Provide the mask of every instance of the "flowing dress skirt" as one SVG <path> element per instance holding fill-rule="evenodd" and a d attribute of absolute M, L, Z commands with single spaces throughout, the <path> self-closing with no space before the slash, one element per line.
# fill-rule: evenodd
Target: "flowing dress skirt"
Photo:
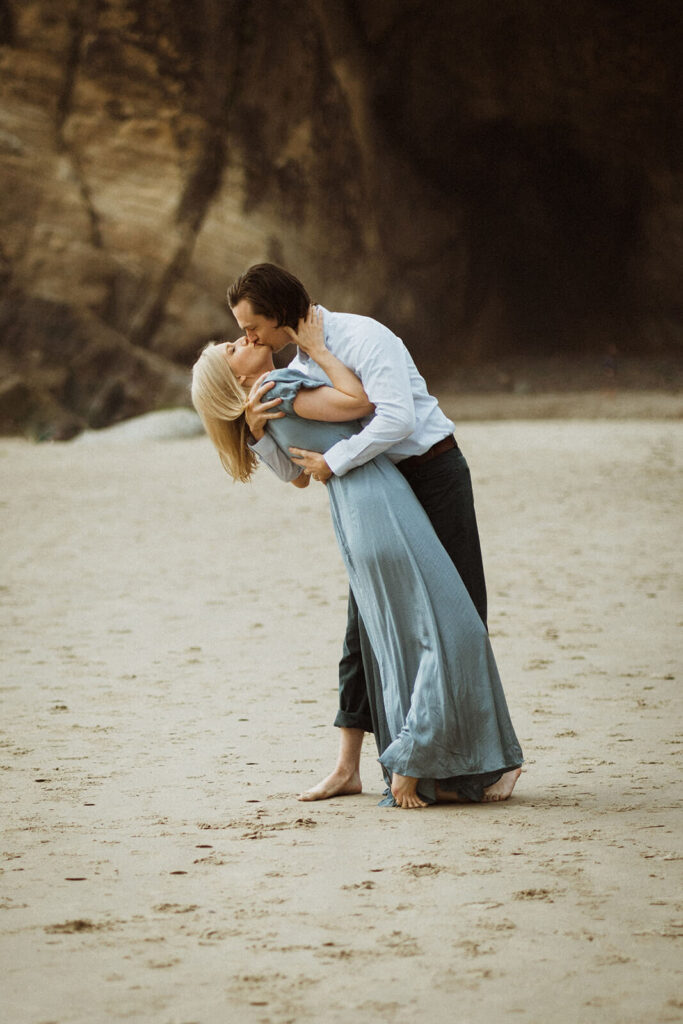
<path fill-rule="evenodd" d="M 484 789 L 506 771 L 521 764 L 524 757 L 514 732 L 489 637 L 461 579 L 407 481 L 384 454 L 340 477 L 333 476 L 327 485 L 333 525 L 362 621 L 361 643 L 375 736 L 386 782 L 390 785 L 392 772 L 419 778 L 418 791 L 429 803 L 435 800 L 435 783 L 470 800 L 480 800 Z M 358 431 L 359 424 L 335 424 L 299 419 L 291 406 L 299 387 L 320 385 L 292 371 L 279 370 L 272 375 L 279 382 L 268 397 L 282 396 L 286 418 L 270 421 L 269 430 L 285 454 L 291 445 L 323 452 L 342 437 Z"/>

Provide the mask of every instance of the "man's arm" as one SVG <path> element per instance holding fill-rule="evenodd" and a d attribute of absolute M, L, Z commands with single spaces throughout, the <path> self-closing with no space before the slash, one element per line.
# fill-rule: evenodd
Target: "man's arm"
<path fill-rule="evenodd" d="M 340 476 L 352 469 L 367 462 L 410 435 L 415 427 L 415 412 L 409 371 L 402 342 L 386 328 L 370 320 L 366 328 L 367 332 L 354 348 L 353 361 L 348 363 L 361 379 L 369 400 L 375 405 L 375 414 L 361 432 L 336 444 L 324 453 L 325 461 L 334 474 Z M 338 355 L 345 361 L 344 354 L 341 350 Z"/>

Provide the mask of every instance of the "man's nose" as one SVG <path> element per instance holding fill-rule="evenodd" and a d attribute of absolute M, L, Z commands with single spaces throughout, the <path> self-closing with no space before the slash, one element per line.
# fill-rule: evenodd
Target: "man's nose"
<path fill-rule="evenodd" d="M 245 330 L 245 334 L 248 341 L 252 343 L 257 340 L 258 336 L 256 332 L 252 330 Z"/>

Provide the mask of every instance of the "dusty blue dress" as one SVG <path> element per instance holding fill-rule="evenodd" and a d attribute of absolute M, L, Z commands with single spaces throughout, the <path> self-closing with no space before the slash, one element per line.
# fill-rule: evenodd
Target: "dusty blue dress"
<path fill-rule="evenodd" d="M 458 574 L 409 484 L 389 459 L 382 455 L 340 477 L 332 476 L 327 487 L 335 533 L 362 619 L 363 659 L 376 741 L 386 782 L 390 785 L 392 772 L 419 778 L 418 791 L 429 803 L 435 800 L 435 780 L 445 790 L 455 790 L 465 799 L 480 800 L 484 789 L 505 771 L 522 763 L 523 757 L 511 721 L 488 635 Z M 360 431 L 360 423 L 328 423 L 298 418 L 292 406 L 300 387 L 315 388 L 321 384 L 294 370 L 283 369 L 272 372 L 267 379 L 277 381 L 268 398 L 280 397 L 286 416 L 269 422 L 268 432 L 288 457 L 289 445 L 324 452 L 341 439 Z"/>

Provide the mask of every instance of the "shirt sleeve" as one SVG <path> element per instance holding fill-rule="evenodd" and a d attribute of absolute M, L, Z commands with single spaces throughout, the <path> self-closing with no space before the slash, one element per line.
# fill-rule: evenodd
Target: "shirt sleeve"
<path fill-rule="evenodd" d="M 351 367 L 360 377 L 368 397 L 375 406 L 375 414 L 369 422 L 358 434 L 338 442 L 324 453 L 325 460 L 335 475 L 342 476 L 350 470 L 367 462 L 410 435 L 415 428 L 416 418 L 409 371 L 402 341 L 378 323 L 370 322 L 356 349 L 358 354 Z"/>

